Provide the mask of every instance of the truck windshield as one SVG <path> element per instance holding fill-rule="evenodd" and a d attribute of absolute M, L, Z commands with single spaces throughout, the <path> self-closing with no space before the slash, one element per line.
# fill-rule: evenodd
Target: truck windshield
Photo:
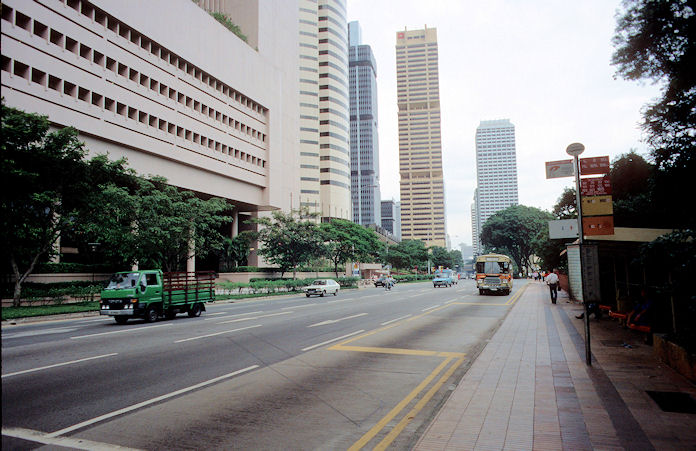
<path fill-rule="evenodd" d="M 476 262 L 476 272 L 480 274 L 504 274 L 509 272 L 509 262 L 501 262 L 488 261 L 484 262 Z"/>
<path fill-rule="evenodd" d="M 140 273 L 136 272 L 131 273 L 119 273 L 112 275 L 112 276 L 106 289 L 118 289 L 131 288 L 135 287 L 138 281 Z"/>

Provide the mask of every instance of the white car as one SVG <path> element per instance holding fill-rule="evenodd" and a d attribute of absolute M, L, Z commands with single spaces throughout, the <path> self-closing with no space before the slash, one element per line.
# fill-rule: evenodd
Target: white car
<path fill-rule="evenodd" d="M 322 297 L 328 294 L 333 294 L 335 297 L 340 289 L 339 284 L 335 281 L 331 279 L 317 279 L 310 285 L 303 288 L 307 298 L 313 295 L 318 295 Z"/>

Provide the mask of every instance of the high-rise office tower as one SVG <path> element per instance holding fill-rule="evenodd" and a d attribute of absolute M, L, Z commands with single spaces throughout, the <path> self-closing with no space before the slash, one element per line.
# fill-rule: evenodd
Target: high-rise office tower
<path fill-rule="evenodd" d="M 377 120 L 378 115 L 377 104 L 376 63 L 370 46 L 361 44 L 361 32 L 359 23 L 355 21 L 349 24 L 349 71 L 351 178 L 352 216 L 353 222 L 363 225 L 375 224 L 380 225 L 379 158 Z"/>
<path fill-rule="evenodd" d="M 322 220 L 327 221 L 333 218 L 351 219 L 349 123 L 348 54 L 346 8 L 346 0 L 299 0 L 300 117 L 300 205 L 320 214 Z"/>
<path fill-rule="evenodd" d="M 471 207 L 472 236 L 472 252 L 474 256 L 480 254 L 478 221 L 477 218 L 478 189 L 476 187 L 474 191 L 473 201 Z"/>
<path fill-rule="evenodd" d="M 479 236 L 483 226 L 489 217 L 501 210 L 518 204 L 518 192 L 514 125 L 507 119 L 499 120 L 481 121 L 476 133 L 476 150 L 477 186 L 475 207 L 476 211 L 476 229 L 478 233 L 474 236 L 474 246 L 480 251 L 481 245 Z"/>
<path fill-rule="evenodd" d="M 401 214 L 400 203 L 397 201 L 391 200 L 381 201 L 381 220 L 382 228 L 392 233 L 397 240 L 401 240 Z"/>
<path fill-rule="evenodd" d="M 319 214 L 320 208 L 320 186 L 319 173 L 320 167 L 319 144 L 319 110 L 318 93 L 319 77 L 318 54 L 318 6 L 316 0 L 299 0 L 299 81 L 300 89 L 299 93 L 300 157 L 300 198 L 292 208 L 303 207 Z"/>
<path fill-rule="evenodd" d="M 427 245 L 446 246 L 446 229 L 441 140 L 437 37 L 436 28 L 427 28 L 419 30 L 405 30 L 396 33 L 397 90 L 399 142 L 399 158 L 402 238 L 422 240 Z"/>

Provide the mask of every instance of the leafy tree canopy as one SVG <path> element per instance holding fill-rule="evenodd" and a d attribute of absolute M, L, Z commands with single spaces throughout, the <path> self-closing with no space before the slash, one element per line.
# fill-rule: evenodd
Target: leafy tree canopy
<path fill-rule="evenodd" d="M 428 252 L 423 242 L 419 240 L 403 240 L 395 246 L 388 246 L 387 254 L 385 256 L 385 260 L 395 268 L 406 269 L 411 269 L 416 267 L 423 268 L 427 268 Z"/>
<path fill-rule="evenodd" d="M 692 177 L 696 167 L 696 63 L 696 4 L 690 0 L 665 1 L 647 0 L 625 0 L 619 17 L 613 42 L 615 47 L 612 63 L 616 66 L 618 75 L 629 80 L 649 80 L 662 85 L 662 96 L 644 108 L 642 128 L 646 131 L 654 160 L 657 166 L 653 202 L 658 203 L 668 212 L 679 211 L 683 206 L 681 196 L 676 196 L 685 181 Z M 683 209 L 682 214 L 671 218 L 674 227 L 691 228 L 696 227 L 696 212 L 692 209 Z"/>
<path fill-rule="evenodd" d="M 515 205 L 496 213 L 490 217 L 482 227 L 481 236 L 482 244 L 491 251 L 507 254 L 513 259 L 520 270 L 524 267 L 531 268 L 532 264 L 531 258 L 544 240 L 544 232 L 548 230 L 548 220 L 554 219 L 551 214 L 537 208 L 520 205 Z M 548 236 L 545 241 L 548 241 Z"/>
<path fill-rule="evenodd" d="M 370 260 L 374 257 L 379 255 L 382 245 L 376 233 L 372 230 L 348 220 L 338 219 L 334 219 L 329 222 L 320 224 L 320 228 L 325 244 L 325 248 L 329 258 L 334 265 L 334 271 L 338 277 L 338 266 L 349 261 L 365 261 Z"/>
<path fill-rule="evenodd" d="M 278 211 L 273 211 L 271 217 L 255 218 L 250 221 L 261 226 L 260 230 L 255 234 L 261 245 L 259 253 L 269 262 L 278 266 L 282 272 L 293 270 L 293 278 L 296 278 L 297 267 L 309 263 L 312 259 L 322 256 L 325 250 L 322 237 L 318 226 L 313 220 L 302 220 L 301 218 L 311 216 L 309 212 L 292 210 L 289 214 Z"/>
<path fill-rule="evenodd" d="M 26 113 L 1 103 L 2 138 L 0 148 L 2 155 L 0 162 L 0 175 L 5 187 L 0 192 L 0 243 L 15 276 L 14 305 L 19 305 L 22 284 L 33 270 L 40 258 L 52 255 L 56 252 L 54 245 L 62 229 L 74 221 L 77 200 L 81 198 L 80 194 L 90 188 L 85 182 L 84 148 L 77 138 L 77 131 L 72 127 L 50 132 L 48 119 L 44 116 Z"/>
<path fill-rule="evenodd" d="M 576 190 L 573 188 L 568 188 L 566 187 L 554 206 L 552 214 L 558 219 L 568 219 L 577 218 L 576 195 Z"/>

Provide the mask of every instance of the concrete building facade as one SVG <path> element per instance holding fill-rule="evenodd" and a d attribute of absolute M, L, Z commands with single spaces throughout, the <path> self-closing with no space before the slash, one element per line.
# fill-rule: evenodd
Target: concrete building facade
<path fill-rule="evenodd" d="M 360 225 L 379 224 L 381 220 L 379 173 L 378 112 L 376 74 L 376 64 L 370 45 L 362 45 L 359 22 L 350 22 L 349 27 L 349 67 L 351 178 L 352 221 Z"/>
<path fill-rule="evenodd" d="M 438 49 L 436 28 L 427 28 L 419 30 L 405 30 L 396 33 L 397 93 L 398 113 L 400 192 L 402 227 L 402 238 L 421 240 L 428 246 L 446 246 L 446 227 L 442 152 L 438 62 Z"/>
<path fill-rule="evenodd" d="M 235 235 L 244 219 L 272 209 L 288 209 L 299 193 L 298 160 L 298 6 L 281 0 L 216 1 L 220 11 L 228 11 L 249 38 L 246 43 L 214 19 L 203 7 L 189 0 L 151 0 L 146 2 L 95 0 L 7 0 L 2 4 L 2 95 L 9 106 L 48 116 L 53 127 L 75 126 L 91 155 L 107 154 L 113 159 L 124 157 L 138 173 L 165 176 L 172 185 L 205 195 L 226 198 L 234 207 L 231 235 Z"/>
<path fill-rule="evenodd" d="M 349 97 L 348 80 L 348 44 L 345 0 L 300 0 L 299 5 L 300 119 L 300 196 L 299 205 L 319 214 L 323 222 L 334 218 L 352 219 L 350 191 Z"/>
<path fill-rule="evenodd" d="M 515 131 L 514 125 L 507 119 L 495 120 L 481 121 L 476 133 L 476 153 L 477 185 L 475 206 L 476 210 L 475 217 L 476 222 L 474 230 L 476 230 L 473 240 L 475 250 L 481 251 L 480 232 L 487 219 L 495 213 L 511 206 L 518 204 L 518 190 L 516 156 Z"/>

